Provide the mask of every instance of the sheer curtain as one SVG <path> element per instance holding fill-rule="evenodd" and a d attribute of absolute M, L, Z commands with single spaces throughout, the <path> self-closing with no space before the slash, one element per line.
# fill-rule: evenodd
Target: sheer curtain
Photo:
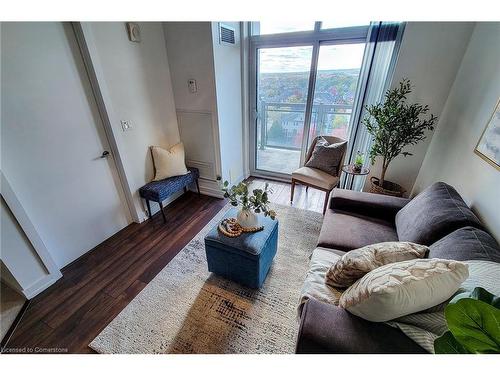
<path fill-rule="evenodd" d="M 391 82 L 399 50 L 404 29 L 404 23 L 394 22 L 378 22 L 371 25 L 365 52 L 362 71 L 360 77 L 358 96 L 356 103 L 350 137 L 349 147 L 347 151 L 346 160 L 349 163 L 353 163 L 357 152 L 359 151 L 365 154 L 365 165 L 369 167 L 370 161 L 367 156 L 371 146 L 372 138 L 361 121 L 366 114 L 365 106 L 374 104 L 383 100 L 384 95 Z M 356 176 L 353 185 L 353 190 L 361 191 L 365 183 L 366 176 Z M 341 186 L 345 186 L 346 174 L 343 174 Z"/>

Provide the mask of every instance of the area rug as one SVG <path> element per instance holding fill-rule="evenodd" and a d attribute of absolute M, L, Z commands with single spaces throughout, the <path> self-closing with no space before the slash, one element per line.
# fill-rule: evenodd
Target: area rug
<path fill-rule="evenodd" d="M 208 272 L 203 240 L 206 233 L 216 224 L 231 206 L 227 205 L 214 218 L 127 306 L 88 346 L 101 353 L 293 353 L 298 327 L 296 308 L 298 304 L 300 291 L 307 269 L 310 255 L 315 247 L 322 222 L 322 214 L 280 205 L 272 205 L 278 214 L 279 226 L 278 250 L 266 280 L 260 289 L 254 290 L 224 279 Z"/>

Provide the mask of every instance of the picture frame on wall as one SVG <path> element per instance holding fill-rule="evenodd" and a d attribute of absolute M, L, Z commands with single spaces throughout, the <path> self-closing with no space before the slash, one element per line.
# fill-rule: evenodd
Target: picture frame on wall
<path fill-rule="evenodd" d="M 493 166 L 498 170 L 500 170 L 500 97 L 497 102 L 494 110 L 475 148 L 474 152 L 484 160 Z"/>

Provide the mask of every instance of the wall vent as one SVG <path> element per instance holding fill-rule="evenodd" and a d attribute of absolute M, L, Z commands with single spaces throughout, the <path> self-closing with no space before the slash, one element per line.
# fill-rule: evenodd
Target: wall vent
<path fill-rule="evenodd" d="M 219 23 L 219 42 L 222 44 L 230 44 L 234 45 L 235 43 L 235 29 L 229 26 Z"/>

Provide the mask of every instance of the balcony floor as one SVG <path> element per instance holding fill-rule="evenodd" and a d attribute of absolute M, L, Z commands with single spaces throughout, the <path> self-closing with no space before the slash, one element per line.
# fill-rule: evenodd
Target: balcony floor
<path fill-rule="evenodd" d="M 257 169 L 262 170 L 290 174 L 299 167 L 300 159 L 300 150 L 292 150 L 273 148 L 268 148 L 263 150 L 259 149 L 257 151 Z"/>

